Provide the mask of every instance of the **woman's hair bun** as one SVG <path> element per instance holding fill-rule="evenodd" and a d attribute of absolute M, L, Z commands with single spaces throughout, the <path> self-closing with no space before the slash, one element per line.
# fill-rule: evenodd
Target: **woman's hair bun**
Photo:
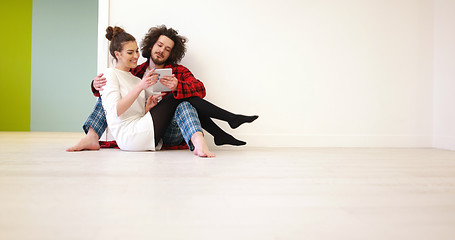
<path fill-rule="evenodd" d="M 105 36 L 110 42 L 113 38 L 113 28 L 110 26 L 106 28 L 106 34 Z"/>
<path fill-rule="evenodd" d="M 110 41 L 112 41 L 115 36 L 121 33 L 125 32 L 124 29 L 121 28 L 116 26 L 117 27 L 112 27 L 110 26 L 106 28 L 106 33 L 105 37 Z"/>

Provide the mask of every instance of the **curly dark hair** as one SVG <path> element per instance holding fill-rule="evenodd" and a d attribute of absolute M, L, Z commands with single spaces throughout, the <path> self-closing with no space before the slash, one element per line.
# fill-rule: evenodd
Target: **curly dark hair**
<path fill-rule="evenodd" d="M 161 35 L 163 35 L 169 38 L 174 42 L 174 46 L 171 51 L 169 58 L 166 60 L 165 64 L 178 64 L 184 57 L 186 52 L 186 48 L 185 44 L 188 40 L 183 36 L 178 35 L 178 31 L 171 28 L 167 28 L 164 24 L 159 26 L 150 28 L 148 32 L 142 41 L 141 48 L 142 56 L 148 60 L 151 56 L 151 50 L 153 46 Z"/>

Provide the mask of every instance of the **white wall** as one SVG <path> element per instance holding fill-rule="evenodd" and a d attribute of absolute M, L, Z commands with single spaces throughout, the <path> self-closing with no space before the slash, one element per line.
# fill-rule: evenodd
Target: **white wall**
<path fill-rule="evenodd" d="M 455 100 L 455 1 L 451 0 L 435 0 L 435 7 L 434 53 L 434 100 L 435 104 L 434 111 L 434 140 L 433 147 L 455 150 L 455 110 L 454 106 Z"/>
<path fill-rule="evenodd" d="M 159 5 L 156 1 L 140 0 L 123 1 L 110 0 L 109 24 L 121 26 L 141 40 L 149 27 L 161 24 L 174 28 L 189 39 L 187 55 L 181 63 L 190 68 L 195 75 L 205 83 L 207 90 L 207 99 L 234 112 L 261 115 L 255 123 L 231 131 L 227 124 L 219 123 L 222 127 L 241 139 L 248 141 L 248 146 L 289 146 L 310 147 L 317 146 L 340 147 L 432 147 L 433 128 L 433 0 L 384 0 L 380 1 L 348 0 L 293 0 L 271 1 L 249 0 L 212 1 L 196 0 L 176 0 Z M 104 30 L 107 26 L 99 26 Z"/>

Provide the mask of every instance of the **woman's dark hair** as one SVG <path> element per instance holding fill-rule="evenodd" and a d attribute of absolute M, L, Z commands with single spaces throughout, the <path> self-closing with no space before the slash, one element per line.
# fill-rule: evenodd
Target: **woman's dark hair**
<path fill-rule="evenodd" d="M 105 35 L 108 40 L 111 41 L 109 49 L 110 50 L 110 54 L 116 59 L 114 60 L 118 60 L 115 55 L 115 51 L 121 52 L 123 49 L 123 43 L 131 41 L 135 41 L 135 39 L 132 35 L 128 33 L 123 29 L 119 27 L 113 27 L 109 26 L 106 30 L 106 35 Z"/>
<path fill-rule="evenodd" d="M 169 58 L 166 60 L 165 64 L 176 64 L 180 62 L 184 57 L 186 52 L 186 48 L 185 44 L 188 40 L 184 37 L 179 35 L 177 31 L 171 28 L 168 29 L 164 24 L 160 26 L 150 28 L 148 32 L 144 38 L 141 44 L 141 50 L 143 58 L 149 59 L 151 55 L 151 50 L 153 46 L 161 35 L 166 36 L 174 42 L 174 46 L 171 51 Z"/>

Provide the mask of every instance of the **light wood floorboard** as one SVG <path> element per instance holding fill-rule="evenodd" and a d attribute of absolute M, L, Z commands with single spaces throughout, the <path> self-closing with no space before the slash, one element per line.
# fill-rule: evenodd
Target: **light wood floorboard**
<path fill-rule="evenodd" d="M 226 147 L 213 149 L 218 156 L 213 159 L 200 159 L 187 150 L 151 152 L 126 152 L 114 149 L 68 153 L 64 150 L 78 141 L 82 133 L 0 132 L 0 239 L 7 240 L 43 239 L 48 240 L 81 239 L 88 240 L 123 239 L 230 239 L 266 240 L 289 239 L 442 239 L 455 240 L 455 152 L 435 149 L 351 148 L 240 148 Z"/>

